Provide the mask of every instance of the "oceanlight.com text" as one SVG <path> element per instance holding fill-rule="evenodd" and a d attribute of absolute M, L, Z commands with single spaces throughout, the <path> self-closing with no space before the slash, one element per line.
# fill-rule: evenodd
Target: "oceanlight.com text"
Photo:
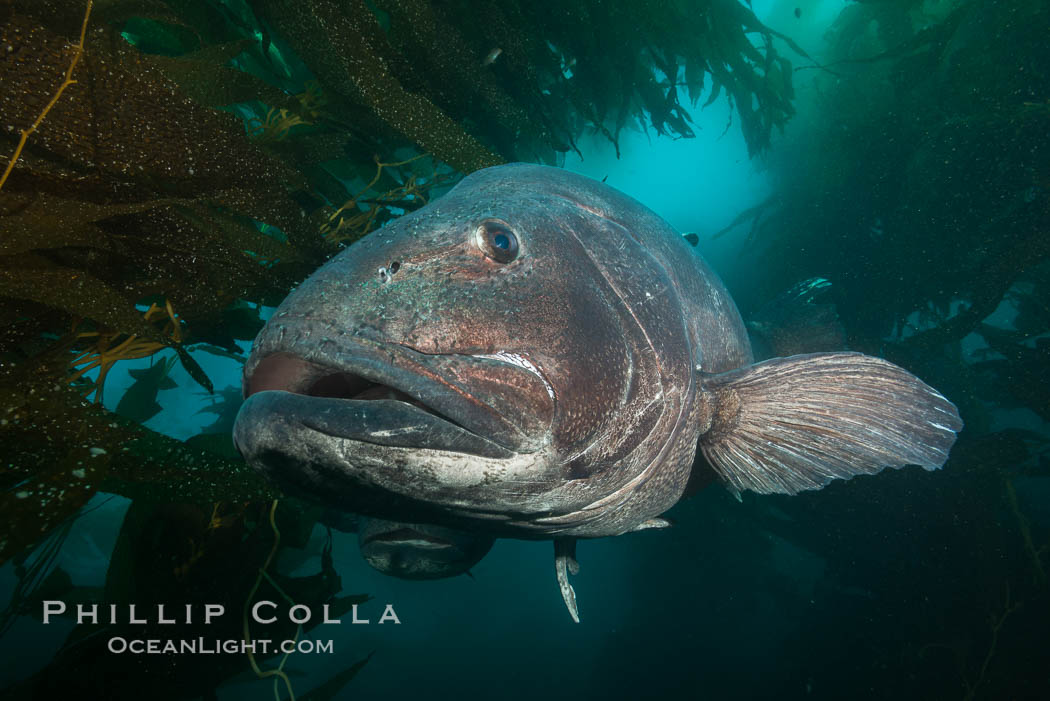
<path fill-rule="evenodd" d="M 109 652 L 116 654 L 229 654 L 239 655 L 250 652 L 256 655 L 265 655 L 271 653 L 333 654 L 334 650 L 334 640 L 289 639 L 276 641 L 267 639 L 259 639 L 248 641 L 241 639 L 212 639 L 202 637 L 189 639 L 150 639 L 126 638 L 117 636 L 109 639 L 107 646 Z"/>

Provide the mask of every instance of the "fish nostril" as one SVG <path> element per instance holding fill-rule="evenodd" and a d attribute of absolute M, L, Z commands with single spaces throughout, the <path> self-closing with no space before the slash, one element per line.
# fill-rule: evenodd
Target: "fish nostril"
<path fill-rule="evenodd" d="M 397 260 L 390 263 L 389 267 L 382 267 L 378 268 L 378 274 L 380 281 L 384 283 L 389 282 L 394 274 L 397 273 L 401 265 Z"/>

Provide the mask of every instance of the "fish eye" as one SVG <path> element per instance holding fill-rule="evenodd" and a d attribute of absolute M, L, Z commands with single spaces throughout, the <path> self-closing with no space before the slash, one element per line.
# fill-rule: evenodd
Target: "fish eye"
<path fill-rule="evenodd" d="M 486 220 L 481 223 L 476 232 L 477 243 L 486 256 L 500 263 L 508 263 L 515 259 L 519 252 L 519 246 L 518 239 L 507 223 L 497 220 Z"/>

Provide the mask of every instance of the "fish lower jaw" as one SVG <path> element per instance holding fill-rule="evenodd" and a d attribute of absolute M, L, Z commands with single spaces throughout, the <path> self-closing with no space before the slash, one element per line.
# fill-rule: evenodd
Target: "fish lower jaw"
<path fill-rule="evenodd" d="M 405 403 L 462 428 L 457 421 L 426 404 L 418 398 L 393 386 L 371 379 L 364 375 L 319 363 L 288 353 L 277 353 L 267 356 L 257 363 L 251 375 L 245 381 L 245 399 L 264 391 L 282 391 L 311 397 L 360 401 L 395 401 Z"/>

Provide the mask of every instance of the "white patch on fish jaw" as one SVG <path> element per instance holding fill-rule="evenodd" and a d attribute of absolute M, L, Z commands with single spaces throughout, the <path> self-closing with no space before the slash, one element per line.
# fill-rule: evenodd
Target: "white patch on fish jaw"
<path fill-rule="evenodd" d="M 388 438 L 400 435 L 409 434 L 417 431 L 415 426 L 391 429 L 373 431 L 371 435 L 378 437 Z"/>
<path fill-rule="evenodd" d="M 476 509 L 479 503 L 496 501 L 514 510 L 542 511 L 551 507 L 545 503 L 536 504 L 533 486 L 548 484 L 554 477 L 549 446 L 542 450 L 505 459 L 491 458 L 426 448 L 379 446 L 341 438 L 310 435 L 321 451 L 341 455 L 348 474 L 365 483 L 391 492 L 438 503 L 447 508 Z M 412 485 L 407 491 L 400 476 L 406 473 L 413 476 Z M 397 471 L 390 471 L 390 464 L 400 465 Z M 327 440 L 330 447 L 323 446 Z"/>
<path fill-rule="evenodd" d="M 530 372 L 539 378 L 543 383 L 548 393 L 552 400 L 556 400 L 556 395 L 553 387 L 544 375 L 540 372 L 539 368 L 526 357 L 520 354 L 504 351 L 500 351 L 494 354 L 485 354 L 471 356 L 476 358 L 489 359 L 505 362 L 522 368 Z"/>

